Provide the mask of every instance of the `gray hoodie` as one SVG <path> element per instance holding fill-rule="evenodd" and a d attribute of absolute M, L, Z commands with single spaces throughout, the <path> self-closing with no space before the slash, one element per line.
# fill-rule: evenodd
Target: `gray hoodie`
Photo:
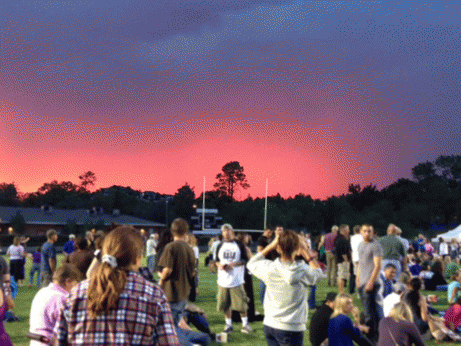
<path fill-rule="evenodd" d="M 303 261 L 295 261 L 288 263 L 282 263 L 279 258 L 273 261 L 265 259 L 263 255 L 259 253 L 251 258 L 247 265 L 248 270 L 266 284 L 266 292 L 264 300 L 264 325 L 277 329 L 287 331 L 305 331 L 308 315 L 308 302 L 309 286 L 315 285 L 318 280 L 325 277 L 321 269 L 314 269 Z"/>

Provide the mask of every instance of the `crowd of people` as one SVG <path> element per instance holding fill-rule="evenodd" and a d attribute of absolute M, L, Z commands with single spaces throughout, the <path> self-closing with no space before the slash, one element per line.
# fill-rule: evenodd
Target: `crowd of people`
<path fill-rule="evenodd" d="M 447 243 L 442 238 L 434 245 L 422 235 L 411 241 L 403 238 L 401 229 L 395 225 L 389 225 L 386 236 L 378 237 L 372 225 L 354 226 L 352 236 L 348 225 L 333 226 L 330 233 L 311 239 L 309 235 L 287 230 L 280 226 L 266 229 L 258 239 L 255 255 L 251 249 L 251 235 L 235 232 L 230 224 L 223 224 L 219 237 L 211 238 L 204 263 L 216 276 L 216 307 L 223 315 L 223 333 L 211 333 L 206 311 L 194 304 L 199 294 L 200 283 L 198 270 L 199 250 L 196 237 L 190 232 L 188 222 L 180 218 L 173 221 L 169 230 L 148 235 L 131 227 L 114 225 L 107 231 L 93 231 L 76 237 L 72 235 L 64 246 L 62 265 L 57 265 L 57 232 L 51 229 L 47 233 L 47 241 L 30 255 L 26 249 L 27 238 L 15 237 L 7 252 L 9 264 L 1 257 L 0 319 L 14 307 L 11 281 L 23 286 L 25 262 L 28 257 L 32 260 L 29 285 L 33 285 L 35 274 L 40 288 L 31 304 L 29 337 L 32 345 L 208 345 L 213 342 L 227 342 L 229 334 L 234 333 L 234 324 L 241 322 L 240 333 L 253 334 L 252 322 L 262 320 L 267 345 L 303 345 L 305 331 L 309 327 L 309 341 L 313 346 L 372 345 L 422 345 L 431 338 L 438 340 L 461 340 L 461 277 L 458 242 L 454 241 Z M 439 311 L 431 305 L 437 301 L 437 295 L 423 295 L 422 291 L 446 291 L 448 311 Z M 316 288 L 323 278 L 330 290 L 323 305 L 317 305 Z M 263 313 L 255 309 L 252 275 L 259 279 L 259 290 Z M 0 328 L 0 345 L 12 345 L 4 328 Z M 362 311 L 353 303 L 355 293 L 361 299 Z M 146 257 L 147 267 L 141 267 L 142 258 Z M 309 308 L 315 310 L 309 320 Z"/>

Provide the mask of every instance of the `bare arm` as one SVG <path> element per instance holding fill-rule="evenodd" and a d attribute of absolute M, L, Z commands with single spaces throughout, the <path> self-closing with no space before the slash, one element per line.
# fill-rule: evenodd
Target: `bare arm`
<path fill-rule="evenodd" d="M 378 277 L 379 273 L 381 269 L 382 257 L 380 256 L 375 256 L 374 258 L 373 256 L 374 268 L 372 274 L 369 280 L 366 285 L 365 290 L 366 292 L 370 292 L 373 288 L 374 284 L 376 281 Z"/>
<path fill-rule="evenodd" d="M 248 259 L 252 259 L 251 258 L 253 255 L 250 248 L 248 247 L 246 247 L 247 255 Z"/>
<path fill-rule="evenodd" d="M 159 286 L 161 286 L 162 287 L 164 283 L 171 275 L 173 271 L 172 268 L 164 267 L 160 273 Z"/>
<path fill-rule="evenodd" d="M 52 273 L 54 273 L 56 269 L 56 259 L 52 258 L 50 258 L 49 261 L 50 268 Z"/>
<path fill-rule="evenodd" d="M 450 296 L 449 301 L 448 303 L 450 304 L 454 303 L 455 299 L 456 296 L 459 290 L 458 286 L 457 288 L 456 286 L 453 290 L 451 297 Z"/>
<path fill-rule="evenodd" d="M 421 318 L 424 322 L 428 322 L 428 318 L 429 316 L 428 311 L 427 304 L 425 296 L 421 295 L 420 296 L 420 302 L 419 302 L 421 310 Z"/>

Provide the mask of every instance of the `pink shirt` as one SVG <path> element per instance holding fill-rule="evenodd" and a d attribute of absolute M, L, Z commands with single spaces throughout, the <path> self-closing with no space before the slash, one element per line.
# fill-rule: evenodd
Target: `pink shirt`
<path fill-rule="evenodd" d="M 32 302 L 30 314 L 30 332 L 46 336 L 50 341 L 52 338 L 54 328 L 65 299 L 69 293 L 65 289 L 51 282 L 47 287 L 40 289 L 35 296 Z M 44 344 L 40 342 L 31 340 L 30 346 L 43 346 Z"/>
<path fill-rule="evenodd" d="M 445 326 L 448 327 L 450 322 L 453 323 L 454 327 L 457 328 L 461 323 L 461 305 L 457 304 L 454 304 L 447 310 L 444 316 L 445 322 Z"/>

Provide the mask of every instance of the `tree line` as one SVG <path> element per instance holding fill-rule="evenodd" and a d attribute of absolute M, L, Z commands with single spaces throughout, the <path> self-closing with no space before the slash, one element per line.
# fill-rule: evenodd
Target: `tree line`
<path fill-rule="evenodd" d="M 303 230 L 317 234 L 323 231 L 328 231 L 333 224 L 345 223 L 350 225 L 372 223 L 380 233 L 384 233 L 388 223 L 398 224 L 408 237 L 438 226 L 441 230 L 459 224 L 461 209 L 461 156 L 441 156 L 433 162 L 429 161 L 419 164 L 412 168 L 412 179 L 403 178 L 380 190 L 372 184 L 363 187 L 358 184 L 350 184 L 347 193 L 323 199 L 314 199 L 308 194 L 300 193 L 293 197 L 283 198 L 279 194 L 268 197 L 268 225 L 281 225 L 297 230 Z M 143 192 L 130 187 L 114 186 L 93 191 L 96 178 L 95 173 L 89 171 L 79 176 L 79 185 L 66 181 L 45 183 L 34 193 L 20 194 L 14 183 L 0 183 L 0 205 L 7 206 L 39 207 L 45 205 L 67 209 L 100 207 L 107 213 L 117 209 L 121 213 L 159 222 L 168 222 L 179 216 L 189 219 L 195 214 L 195 208 L 202 206 L 203 194 L 196 196 L 194 188 L 187 183 L 180 187 L 174 195 L 169 195 L 152 192 Z M 217 208 L 224 221 L 232 223 L 235 228 L 246 229 L 263 229 L 265 198 L 253 198 L 249 195 L 245 200 L 236 201 L 234 197 L 237 189 L 248 189 L 250 185 L 242 167 L 236 160 L 223 165 L 222 171 L 216 175 L 216 182 L 212 191 L 207 191 L 205 197 L 207 208 Z"/>

